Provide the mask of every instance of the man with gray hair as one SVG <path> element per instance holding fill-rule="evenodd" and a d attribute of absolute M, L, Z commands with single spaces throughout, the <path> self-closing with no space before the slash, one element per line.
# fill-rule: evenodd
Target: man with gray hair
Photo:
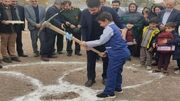
<path fill-rule="evenodd" d="M 176 32 L 178 32 L 178 27 L 180 24 L 180 11 L 174 8 L 176 4 L 176 0 L 164 0 L 165 5 L 166 9 L 160 12 L 159 17 L 158 15 L 159 23 L 161 23 L 160 27 L 163 29 L 164 29 L 165 24 L 169 22 L 174 22 L 176 25 Z"/>
<path fill-rule="evenodd" d="M 57 37 L 57 45 L 58 43 L 57 48 L 58 48 L 57 51 L 60 52 L 62 51 L 63 47 L 63 36 L 58 34 L 59 33 L 57 33 L 50 29 L 46 28 L 45 31 L 46 29 L 45 37 L 44 35 L 45 41 L 45 45 L 43 45 L 43 47 L 40 54 L 41 54 L 41 60 L 45 61 L 49 61 L 49 58 L 55 58 L 55 56 L 53 56 L 54 51 L 55 51 L 54 47 L 56 35 Z M 62 8 L 62 4 L 64 0 L 55 0 L 54 5 L 48 8 L 48 10 L 47 10 L 45 19 L 47 20 L 54 15 L 58 13 L 58 15 L 50 21 L 50 23 L 59 28 L 63 28 L 63 22 L 64 22 L 62 17 L 60 13 L 61 13 Z"/>
<path fill-rule="evenodd" d="M 38 39 L 40 39 L 40 43 L 42 46 L 43 42 L 43 39 L 44 41 L 43 34 L 45 33 L 41 32 L 38 36 L 39 29 L 41 28 L 43 21 L 44 23 L 45 17 L 45 7 L 42 6 L 38 4 L 38 0 L 30 0 L 30 3 L 32 4 L 25 6 L 25 16 L 27 20 L 28 24 L 28 27 L 30 31 L 32 44 L 34 55 L 36 57 L 40 56 L 39 55 L 38 47 L 37 43 Z"/>

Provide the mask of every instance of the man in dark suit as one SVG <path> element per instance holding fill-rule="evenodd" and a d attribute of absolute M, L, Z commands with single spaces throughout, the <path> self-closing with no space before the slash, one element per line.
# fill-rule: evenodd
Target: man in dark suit
<path fill-rule="evenodd" d="M 27 57 L 29 56 L 25 55 L 22 46 L 23 48 L 22 37 L 22 31 L 24 30 L 24 26 L 26 25 L 22 24 L 19 24 L 21 25 L 16 25 L 15 28 L 17 34 L 16 43 L 16 48 L 18 56 L 23 57 Z M 16 0 L 11 0 L 12 7 L 13 5 L 15 7 L 18 20 L 23 21 L 25 24 L 25 20 L 24 7 L 17 4 L 19 2 Z"/>
<path fill-rule="evenodd" d="M 103 33 L 103 28 L 101 27 L 100 26 L 97 21 L 96 18 L 101 12 L 107 12 L 111 13 L 116 24 L 120 27 L 121 27 L 121 24 L 120 19 L 116 12 L 111 8 L 103 6 L 101 6 L 100 1 L 101 0 L 86 0 L 86 1 L 88 8 L 88 9 L 83 10 L 81 17 L 81 33 L 84 41 L 89 41 L 99 39 L 101 34 Z M 86 87 L 88 87 L 92 86 L 95 82 L 95 78 L 96 72 L 95 74 L 95 69 L 97 54 L 92 51 L 87 51 L 87 76 L 88 80 L 85 84 Z M 102 58 L 103 62 L 103 73 L 102 75 L 103 79 L 103 83 L 105 83 L 106 76 L 106 72 L 108 64 L 108 58 L 106 57 L 107 58 Z M 105 51 L 105 47 L 103 46 L 98 46 L 100 47 L 96 47 L 96 49 L 102 52 Z"/>
<path fill-rule="evenodd" d="M 174 0 L 165 0 L 165 3 L 166 9 L 160 12 L 159 16 L 158 14 L 159 23 L 161 23 L 160 27 L 163 29 L 166 23 L 170 22 L 174 22 L 176 25 L 176 32 L 178 32 L 178 27 L 180 24 L 180 11 L 174 8 L 176 4 L 176 1 Z"/>
<path fill-rule="evenodd" d="M 59 35 L 59 37 L 58 37 L 62 43 L 63 45 L 63 37 L 64 36 L 60 35 L 52 30 L 47 28 L 46 29 L 45 28 L 46 32 L 44 36 L 45 38 L 45 44 L 41 47 L 43 47 L 40 53 L 41 57 L 41 60 L 45 61 L 49 61 L 49 58 L 54 58 L 53 53 L 55 49 L 54 50 L 55 39 L 57 35 Z M 54 5 L 48 8 L 48 11 L 47 9 L 45 20 L 47 20 L 57 13 L 58 13 L 58 15 L 50 21 L 50 23 L 59 28 L 62 28 L 63 25 L 62 20 L 63 22 L 61 15 L 60 16 L 62 0 L 55 0 Z"/>

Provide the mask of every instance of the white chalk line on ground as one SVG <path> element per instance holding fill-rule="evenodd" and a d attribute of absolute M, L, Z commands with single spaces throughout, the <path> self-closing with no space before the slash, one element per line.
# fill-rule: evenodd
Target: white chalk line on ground
<path fill-rule="evenodd" d="M 64 101 L 88 101 L 89 98 L 89 101 L 94 101 L 99 100 L 96 96 L 96 95 L 99 90 L 95 90 L 82 86 L 78 86 L 70 83 L 66 81 L 63 81 L 63 79 L 71 73 L 83 70 L 86 67 L 80 67 L 82 68 L 78 68 L 65 72 L 63 76 L 62 76 L 58 79 L 59 85 L 57 85 L 43 86 L 43 85 L 40 81 L 36 79 L 25 75 L 21 73 L 16 72 L 12 72 L 0 71 L 0 74 L 7 75 L 22 79 L 24 80 L 25 79 L 31 82 L 34 86 L 38 86 L 37 90 L 36 90 L 33 92 L 24 96 L 13 99 L 12 101 L 41 101 L 41 99 L 40 98 L 47 95 L 54 94 L 52 95 L 56 94 L 68 92 L 74 92 L 80 95 L 80 97 L 72 99 L 66 100 L 62 100 Z M 84 65 L 87 63 L 85 62 L 62 62 L 53 61 L 49 62 L 39 62 L 31 63 L 17 64 L 4 66 L 4 68 L 19 67 L 31 66 L 40 65 L 51 65 L 49 64 L 57 65 L 62 64 L 67 65 Z M 130 86 L 126 86 L 122 88 L 125 89 L 130 89 L 135 88 L 152 83 L 153 82 L 156 80 L 160 79 L 164 76 L 156 74 L 153 74 L 156 78 L 152 80 L 143 82 L 143 83 Z M 135 69 L 136 68 L 132 67 L 129 66 L 125 68 L 131 69 Z M 99 66 L 101 64 L 98 64 L 98 68 Z M 52 100 L 55 101 L 57 101 L 56 100 Z M 61 100 L 57 100 L 59 101 L 61 101 Z M 150 74 L 152 75 L 152 73 Z"/>

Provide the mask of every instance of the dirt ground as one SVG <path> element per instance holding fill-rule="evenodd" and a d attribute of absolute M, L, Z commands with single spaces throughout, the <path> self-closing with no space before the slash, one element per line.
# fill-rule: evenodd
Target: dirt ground
<path fill-rule="evenodd" d="M 170 65 L 170 75 L 166 76 L 162 74 L 154 74 L 142 67 L 138 66 L 140 60 L 132 58 L 134 59 L 126 63 L 123 74 L 123 94 L 116 93 L 116 99 L 97 99 L 95 95 L 103 90 L 104 86 L 101 82 L 102 82 L 101 74 L 102 72 L 102 65 L 101 61 L 97 62 L 96 77 L 96 83 L 90 88 L 83 87 L 86 80 L 86 56 L 83 50 L 83 56 L 77 56 L 73 55 L 72 57 L 67 57 L 64 50 L 64 55 L 58 55 L 58 59 L 53 59 L 49 62 L 43 62 L 38 58 L 33 57 L 30 38 L 29 33 L 25 32 L 23 35 L 24 49 L 25 53 L 30 56 L 26 58 L 21 58 L 22 62 L 19 63 L 15 62 L 11 64 L 7 64 L 3 63 L 4 67 L 3 69 L 0 69 L 0 101 L 51 101 L 110 101 L 179 101 L 180 97 L 180 75 L 173 74 L 173 69 L 176 65 L 173 60 Z"/>

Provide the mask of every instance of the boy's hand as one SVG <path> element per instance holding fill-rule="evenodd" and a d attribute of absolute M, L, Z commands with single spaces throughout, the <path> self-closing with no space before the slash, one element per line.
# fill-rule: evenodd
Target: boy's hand
<path fill-rule="evenodd" d="M 153 43 L 153 48 L 156 48 L 156 43 Z"/>
<path fill-rule="evenodd" d="M 98 55 L 102 57 L 107 57 L 107 54 L 104 52 L 102 52 Z"/>

